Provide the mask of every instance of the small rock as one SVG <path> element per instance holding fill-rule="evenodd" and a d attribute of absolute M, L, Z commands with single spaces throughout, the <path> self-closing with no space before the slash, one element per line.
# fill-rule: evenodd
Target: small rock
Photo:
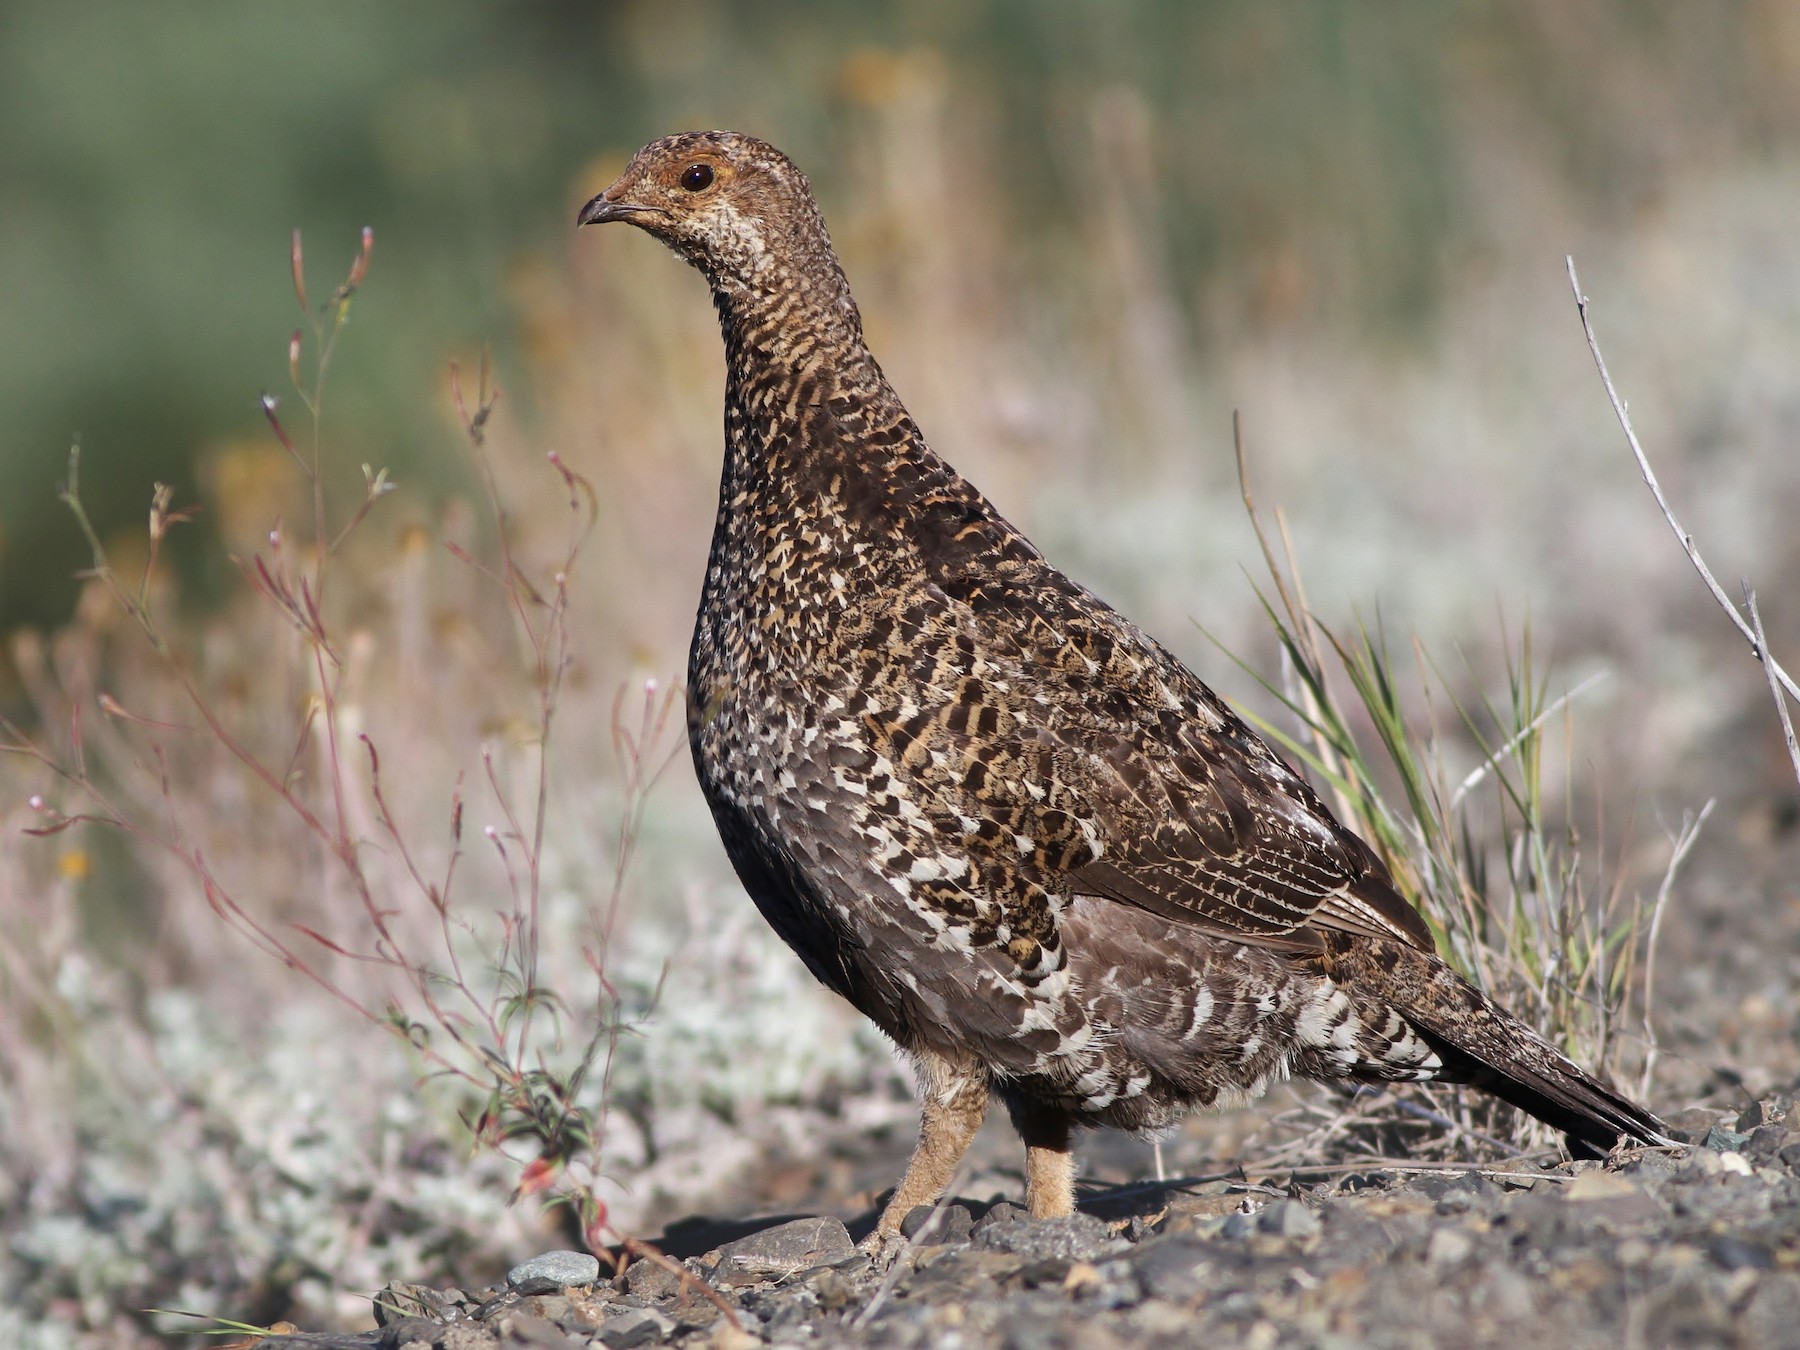
<path fill-rule="evenodd" d="M 972 1225 L 972 1234 L 979 1235 L 988 1229 L 1029 1221 L 1029 1212 L 1023 1208 L 1009 1202 L 1002 1201 L 993 1205 L 981 1218 Z"/>
<path fill-rule="evenodd" d="M 1078 1213 L 1061 1218 L 992 1226 L 975 1234 L 976 1244 L 990 1249 L 1013 1253 L 1031 1262 L 1057 1261 L 1064 1265 L 1079 1260 L 1093 1260 L 1123 1249 L 1127 1244 L 1117 1238 L 1107 1224 L 1092 1215 Z"/>
<path fill-rule="evenodd" d="M 1471 1195 L 1483 1193 L 1487 1188 L 1479 1172 L 1471 1170 L 1463 1173 L 1424 1173 L 1410 1179 L 1403 1189 L 1422 1194 L 1436 1201 L 1448 1193 L 1457 1192 Z"/>
<path fill-rule="evenodd" d="M 1778 1273 L 1763 1278 L 1740 1312 L 1738 1331 L 1741 1344 L 1773 1346 L 1792 1336 L 1796 1326 L 1800 1326 L 1800 1274 Z"/>
<path fill-rule="evenodd" d="M 1036 1289 L 1051 1286 L 1060 1287 L 1065 1284 L 1072 1265 L 1069 1260 L 1053 1257 L 1030 1260 L 1017 1272 L 1017 1279 L 1026 1289 Z"/>
<path fill-rule="evenodd" d="M 508 1286 L 522 1294 L 550 1293 L 569 1287 L 591 1286 L 599 1279 L 600 1262 L 591 1254 L 565 1250 L 557 1250 L 542 1254 L 512 1268 L 507 1275 Z"/>
<path fill-rule="evenodd" d="M 1034 1311 L 1013 1319 L 1006 1329 L 1003 1344 L 1006 1350 L 1064 1350 L 1068 1343 L 1066 1326 L 1059 1325 L 1061 1319 L 1044 1315 Z"/>
<path fill-rule="evenodd" d="M 1743 1150 L 1746 1156 L 1757 1162 L 1771 1162 L 1781 1153 L 1789 1137 L 1788 1126 L 1784 1123 L 1772 1123 L 1759 1126 L 1752 1130 Z"/>
<path fill-rule="evenodd" d="M 394 1347 L 398 1350 L 416 1346 L 431 1348 L 445 1329 L 444 1324 L 434 1320 L 416 1317 L 401 1317 L 384 1324 L 381 1336 L 377 1344 L 382 1347 Z"/>
<path fill-rule="evenodd" d="M 560 1294 L 542 1294 L 526 1298 L 523 1307 L 529 1314 L 550 1322 L 561 1324 L 568 1320 L 574 1320 L 576 1316 L 573 1305 L 568 1298 Z"/>
<path fill-rule="evenodd" d="M 664 1339 L 677 1326 L 671 1319 L 652 1309 L 628 1309 L 608 1319 L 599 1326 L 598 1334 L 601 1341 L 612 1350 L 629 1350 L 633 1347 L 649 1345 Z"/>
<path fill-rule="evenodd" d="M 1535 1314 L 1537 1296 L 1532 1283 L 1509 1264 L 1494 1264 L 1488 1266 L 1471 1299 L 1475 1306 L 1512 1322 L 1521 1322 Z"/>
<path fill-rule="evenodd" d="M 923 1259 L 919 1268 L 907 1283 L 908 1296 L 922 1304 L 949 1301 L 962 1303 L 978 1291 L 990 1291 L 994 1285 L 1019 1273 L 1024 1263 L 1017 1256 L 971 1246 L 959 1248 L 924 1248 L 921 1255 L 930 1258 L 928 1265 Z"/>
<path fill-rule="evenodd" d="M 1767 1270 L 1773 1265 L 1773 1252 L 1763 1244 L 1726 1235 L 1713 1238 L 1708 1247 L 1708 1254 L 1716 1264 L 1727 1270 Z"/>
<path fill-rule="evenodd" d="M 1427 1244 L 1426 1257 L 1429 1264 L 1436 1266 L 1458 1265 L 1469 1257 L 1473 1250 L 1473 1241 L 1468 1234 L 1456 1228 L 1443 1227 L 1434 1230 Z"/>
<path fill-rule="evenodd" d="M 1564 1197 L 1571 1202 L 1581 1202 L 1612 1199 L 1639 1194 L 1639 1186 L 1619 1174 L 1602 1171 L 1592 1171 L 1581 1174 L 1563 1189 Z"/>
<path fill-rule="evenodd" d="M 830 1311 L 839 1311 L 852 1305 L 863 1297 L 863 1291 L 851 1280 L 838 1271 L 830 1268 L 809 1275 L 809 1284 L 820 1308 Z"/>
<path fill-rule="evenodd" d="M 464 1323 L 449 1326 L 435 1344 L 441 1350 L 489 1350 L 493 1347 L 502 1347 L 506 1350 L 586 1350 L 589 1341 L 578 1341 L 553 1324 L 526 1314 L 510 1313 L 485 1328 Z"/>
<path fill-rule="evenodd" d="M 1792 1108 L 1792 1101 L 1780 1098 L 1769 1098 L 1753 1102 L 1740 1113 L 1734 1128 L 1739 1133 L 1751 1133 L 1760 1127 L 1769 1125 L 1785 1120 Z"/>
<path fill-rule="evenodd" d="M 1720 1126 L 1714 1126 L 1706 1134 L 1701 1142 L 1703 1147 L 1717 1153 L 1739 1153 L 1749 1139 L 1749 1135 L 1726 1129 Z"/>
<path fill-rule="evenodd" d="M 1239 1209 L 1226 1216 L 1220 1231 L 1224 1237 L 1236 1241 L 1248 1238 L 1257 1230 L 1257 1214 Z"/>
<path fill-rule="evenodd" d="M 1129 1324 L 1141 1343 L 1163 1339 L 1191 1339 L 1193 1334 L 1194 1316 L 1192 1309 L 1176 1302 L 1154 1299 L 1135 1308 L 1129 1316 Z"/>
<path fill-rule="evenodd" d="M 938 1211 L 935 1206 L 917 1206 L 906 1215 L 901 1226 L 902 1235 L 909 1240 L 918 1239 L 921 1244 L 954 1245 L 970 1241 L 975 1220 L 968 1208 L 959 1204 L 952 1204 Z M 930 1231 L 921 1238 L 920 1234 L 935 1212 L 937 1219 Z"/>
<path fill-rule="evenodd" d="M 377 1327 L 386 1327 L 405 1318 L 422 1318 L 437 1322 L 447 1321 L 449 1312 L 455 1305 L 455 1291 L 443 1292 L 422 1285 L 391 1283 L 373 1297 L 373 1316 Z"/>
<path fill-rule="evenodd" d="M 1684 1143 L 1700 1143 L 1708 1132 L 1719 1124 L 1720 1113 L 1706 1108 L 1689 1108 L 1665 1119 L 1666 1132 L 1673 1138 Z"/>
<path fill-rule="evenodd" d="M 1211 1291 L 1213 1271 L 1212 1250 L 1208 1244 L 1190 1237 L 1178 1236 L 1149 1240 L 1133 1250 L 1124 1262 L 1146 1293 L 1156 1298 L 1181 1303 Z"/>
<path fill-rule="evenodd" d="M 1290 1199 L 1275 1202 L 1264 1208 L 1256 1217 L 1256 1227 L 1259 1232 L 1297 1239 L 1311 1237 L 1319 1232 L 1321 1226 L 1317 1215 L 1302 1202 Z"/>
<path fill-rule="evenodd" d="M 796 1220 L 754 1233 L 719 1247 L 713 1269 L 715 1280 L 728 1286 L 738 1287 L 787 1278 L 809 1270 L 847 1265 L 861 1259 L 842 1221 L 832 1216 Z"/>
<path fill-rule="evenodd" d="M 1114 1310 L 1130 1307 L 1141 1301 L 1143 1293 L 1128 1264 L 1121 1260 L 1110 1260 L 1098 1267 L 1086 1262 L 1076 1262 L 1065 1277 L 1064 1290 L 1081 1303 L 1097 1309 Z"/>
<path fill-rule="evenodd" d="M 1667 1153 L 1646 1151 L 1638 1154 L 1624 1163 L 1621 1169 L 1625 1174 L 1647 1180 L 1666 1179 L 1678 1170 L 1678 1161 Z"/>
<path fill-rule="evenodd" d="M 683 1282 L 680 1274 L 655 1261 L 640 1258 L 628 1265 L 623 1281 L 625 1289 L 635 1297 L 647 1300 L 660 1299 L 674 1294 Z"/>
<path fill-rule="evenodd" d="M 1068 1293 L 1079 1295 L 1082 1291 L 1096 1288 L 1103 1284 L 1104 1280 L 1098 1268 L 1088 1262 L 1082 1261 L 1073 1264 L 1067 1272 L 1063 1286 Z"/>

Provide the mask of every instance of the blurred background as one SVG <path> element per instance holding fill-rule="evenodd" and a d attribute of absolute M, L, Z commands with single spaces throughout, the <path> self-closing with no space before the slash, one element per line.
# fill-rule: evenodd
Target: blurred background
<path fill-rule="evenodd" d="M 401 813 L 441 835 L 442 791 L 530 705 L 530 675 L 501 603 L 475 599 L 438 539 L 494 542 L 446 387 L 452 359 L 469 375 L 488 351 L 501 390 L 490 458 L 521 555 L 551 565 L 568 519 L 549 449 L 595 483 L 600 519 L 581 567 L 548 867 L 571 934 L 615 874 L 622 774 L 608 728 L 620 688 L 679 681 L 716 490 L 722 353 L 700 279 L 632 230 L 573 232 L 574 211 L 645 141 L 681 128 L 729 126 L 776 142 L 812 175 L 881 360 L 932 441 L 1068 570 L 1154 631 L 1234 698 L 1257 693 L 1206 636 L 1273 673 L 1276 654 L 1253 589 L 1262 565 L 1236 492 L 1231 417 L 1240 412 L 1258 504 L 1283 508 L 1314 607 L 1331 625 L 1380 624 L 1399 653 L 1415 639 L 1459 697 L 1495 697 L 1526 623 L 1553 695 L 1598 672 L 1558 774 L 1612 886 L 1655 890 L 1675 822 L 1718 797 L 1679 915 L 1697 959 L 1669 983 L 1669 1017 L 1765 1088 L 1800 1069 L 1763 1045 L 1793 1037 L 1796 792 L 1760 670 L 1700 588 L 1637 476 L 1584 347 L 1562 260 L 1574 255 L 1613 373 L 1680 515 L 1725 583 L 1754 582 L 1775 650 L 1800 667 L 1800 9 L 1778 0 L 1707 6 L 1592 0 L 1415 6 L 995 0 L 430 4 L 199 7 L 152 0 L 3 0 L 0 37 L 0 712 L 68 752 L 67 713 L 98 690 L 185 715 L 81 572 L 90 554 L 56 490 L 78 438 L 87 510 L 117 559 L 140 562 L 153 483 L 204 509 L 175 535 L 155 581 L 159 609 L 203 654 L 193 667 L 258 744 L 290 745 L 306 686 L 255 683 L 279 636 L 247 616 L 239 557 L 311 505 L 257 405 L 266 390 L 304 427 L 288 378 L 291 231 L 302 231 L 313 300 L 329 293 L 372 226 L 375 254 L 335 355 L 321 440 L 332 502 L 354 507 L 367 463 L 399 482 L 361 529 L 334 603 L 363 651 L 357 707 L 420 794 Z M 54 773 L 0 759 L 0 1021 L 11 1088 L 0 1084 L 1 1341 L 125 1345 L 145 1300 L 353 1321 L 370 1281 L 488 1268 L 544 1236 L 529 1217 L 497 1218 L 510 1181 L 466 1168 L 451 1106 L 341 1104 L 373 1079 L 406 1099 L 406 1063 L 344 1048 L 336 1079 L 317 1059 L 336 1013 L 218 925 L 181 867 L 99 830 L 25 840 L 33 792 L 77 810 Z M 668 1009 L 623 1064 L 615 1204 L 631 1222 L 657 1222 L 716 1195 L 848 1083 L 904 1138 L 906 1097 L 880 1045 L 814 994 L 735 891 L 680 753 L 650 806 L 627 888 L 623 986 Z M 272 915 L 331 908 L 318 865 L 215 765 L 176 765 L 181 826 Z M 150 1137 L 228 1140 L 177 1177 L 146 1161 Z M 361 1206 L 404 1191 L 410 1218 L 377 1224 Z M 147 757 L 125 741 L 113 747 L 121 793 Z M 817 1009 L 811 1042 L 782 1030 L 798 1005 Z M 229 1201 L 286 1187 L 282 1209 Z M 1695 1098 L 1712 1080 L 1697 1067 L 1673 1089 Z"/>

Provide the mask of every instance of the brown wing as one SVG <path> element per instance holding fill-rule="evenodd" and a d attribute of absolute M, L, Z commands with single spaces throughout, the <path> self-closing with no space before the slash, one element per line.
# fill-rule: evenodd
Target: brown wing
<path fill-rule="evenodd" d="M 909 526 L 930 545 L 920 550 L 934 590 L 969 649 L 990 667 L 985 694 L 1001 709 L 987 733 L 999 761 L 1028 766 L 1008 807 L 1021 816 L 1046 888 L 1103 896 L 1230 937 L 1293 950 L 1318 950 L 1320 928 L 1391 939 L 1432 952 L 1436 946 L 1422 917 L 1396 892 L 1384 866 L 1363 841 L 1340 825 L 1317 796 L 1249 727 L 1161 645 L 1052 566 L 966 483 L 956 480 L 922 489 Z"/>
<path fill-rule="evenodd" d="M 1217 731 L 1187 722 L 1174 738 L 1131 737 L 1102 754 L 1101 789 L 1092 798 L 1102 844 L 1101 856 L 1070 874 L 1072 887 L 1244 940 L 1307 951 L 1320 946 L 1319 928 L 1402 941 L 1431 952 L 1435 945 L 1421 916 L 1395 891 L 1382 864 L 1363 841 L 1340 826 L 1312 791 L 1236 718 Z M 1125 796 L 1107 789 L 1127 783 L 1136 789 Z"/>
<path fill-rule="evenodd" d="M 1234 938 L 1295 950 L 1317 950 L 1320 928 L 1391 939 L 1435 952 L 1430 930 L 1416 910 L 1397 893 L 1384 866 L 1364 842 L 1339 824 L 1318 797 L 1254 732 L 1169 652 L 1091 594 L 1051 568 L 1000 520 L 988 520 L 958 538 L 993 532 L 985 547 L 1012 551 L 1004 564 L 981 573 L 979 585 L 961 586 L 949 567 L 940 584 L 968 609 L 975 648 L 1002 668 L 1005 684 L 1030 696 L 1005 699 L 1015 736 L 1037 745 L 1059 780 L 1039 810 L 1038 838 L 1065 834 L 1066 871 L 1046 884 L 1105 897 Z M 1086 849 L 1070 834 L 1076 820 L 1085 820 Z"/>

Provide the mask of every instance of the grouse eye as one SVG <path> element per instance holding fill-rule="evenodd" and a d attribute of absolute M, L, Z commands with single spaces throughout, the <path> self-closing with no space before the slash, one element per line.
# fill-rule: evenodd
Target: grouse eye
<path fill-rule="evenodd" d="M 693 164 L 684 170 L 679 181 L 682 188 L 690 192 L 701 192 L 714 182 L 715 174 L 711 166 L 704 164 Z"/>

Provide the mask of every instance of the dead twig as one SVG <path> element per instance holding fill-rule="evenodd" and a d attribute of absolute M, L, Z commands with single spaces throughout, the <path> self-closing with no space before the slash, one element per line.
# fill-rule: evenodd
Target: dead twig
<path fill-rule="evenodd" d="M 1784 734 L 1785 743 L 1798 781 L 1800 781 L 1800 747 L 1781 687 L 1776 680 L 1777 665 L 1767 659 L 1763 664 Z M 1757 643 L 1762 651 L 1767 651 L 1766 637 L 1754 590 L 1745 586 L 1746 605 L 1750 615 Z"/>
<path fill-rule="evenodd" d="M 1648 1098 L 1659 1053 L 1659 1045 L 1652 1022 L 1657 950 L 1662 920 L 1678 869 L 1698 838 L 1699 832 L 1715 806 L 1715 800 L 1709 799 L 1696 816 L 1685 820 L 1674 841 L 1674 846 L 1654 903 L 1646 947 L 1643 1028 L 1647 1048 L 1645 1062 L 1638 1093 L 1640 1098 Z"/>
<path fill-rule="evenodd" d="M 1671 509 L 1657 477 L 1633 429 L 1625 403 L 1617 393 L 1600 350 L 1588 311 L 1588 300 L 1581 290 L 1571 255 L 1565 261 L 1585 338 L 1610 402 L 1643 477 L 1663 515 L 1692 564 L 1715 599 L 1751 647 L 1754 655 L 1763 665 L 1773 691 L 1795 765 L 1796 777 L 1800 780 L 1800 750 L 1796 746 L 1782 691 L 1800 701 L 1800 685 L 1776 660 L 1768 648 L 1759 622 L 1747 621 L 1704 562 L 1691 534 L 1682 527 Z"/>

